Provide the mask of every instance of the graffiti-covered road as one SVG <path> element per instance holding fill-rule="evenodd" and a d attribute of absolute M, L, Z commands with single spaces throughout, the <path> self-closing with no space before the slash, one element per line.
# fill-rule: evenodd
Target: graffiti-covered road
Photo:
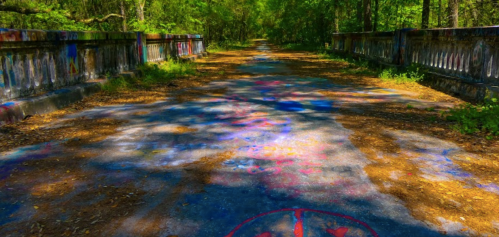
<path fill-rule="evenodd" d="M 326 79 L 272 74 L 289 70 L 285 62 L 274 61 L 268 47 L 264 43 L 258 47 L 261 53 L 239 69 L 256 75 L 250 78 L 213 82 L 198 90 L 224 91 L 205 95 L 193 101 L 178 103 L 171 99 L 145 105 L 132 104 L 101 107 L 68 116 L 67 119 L 82 117 L 91 118 L 110 117 L 129 120 L 127 124 L 121 126 L 118 133 L 94 144 L 77 147 L 67 147 L 60 144 L 65 141 L 47 143 L 15 150 L 2 154 L 0 172 L 0 236 L 44 235 L 132 236 L 243 236 L 251 237 L 306 236 L 441 236 L 438 227 L 415 219 L 402 201 L 393 196 L 381 193 L 363 169 L 371 162 L 350 140 L 351 131 L 335 120 L 339 109 L 352 103 L 364 103 L 365 96 L 376 96 L 400 101 L 409 100 L 389 90 L 352 88 L 333 84 Z M 451 144 L 400 131 L 392 133 L 403 144 L 412 144 L 408 149 L 423 162 L 428 179 L 453 178 L 457 175 L 464 180 L 472 178 L 451 164 L 443 165 L 434 155 L 445 162 L 447 153 L 457 152 Z M 18 173 L 24 171 L 37 173 L 35 165 L 43 160 L 45 165 L 61 167 L 57 172 L 38 175 L 34 181 Z M 318 93 L 322 88 L 346 94 L 334 101 Z M 446 222 L 447 234 L 459 236 L 460 223 Z M 67 165 L 64 159 L 81 157 L 81 161 Z M 495 192 L 494 186 L 483 187 Z M 83 158 L 86 154 L 95 154 L 90 158 Z M 85 228 L 73 228 L 84 223 Z"/>

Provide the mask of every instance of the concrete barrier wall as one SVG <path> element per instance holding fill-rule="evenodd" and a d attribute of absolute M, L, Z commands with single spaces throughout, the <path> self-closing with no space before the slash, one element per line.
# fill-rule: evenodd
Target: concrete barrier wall
<path fill-rule="evenodd" d="M 205 52 L 204 42 L 201 35 L 179 35 L 157 34 L 146 34 L 147 45 L 146 43 L 147 51 L 147 62 L 158 62 L 166 60 L 169 58 L 181 57 L 191 55 L 197 55 L 201 54 Z"/>
<path fill-rule="evenodd" d="M 499 27 L 440 29 L 421 30 L 415 29 L 404 29 L 391 32 L 341 33 L 332 35 L 332 51 L 357 57 L 364 58 L 383 64 L 398 66 L 408 66 L 412 64 L 417 64 L 428 69 L 433 74 L 435 79 L 444 77 L 454 79 L 456 82 L 435 82 L 441 87 L 448 87 L 450 92 L 480 99 L 490 96 L 497 96 L 499 92 L 493 91 L 499 87 Z"/>
<path fill-rule="evenodd" d="M 78 32 L 0 29 L 0 102 L 21 98 L 78 84 L 110 74 L 114 74 L 136 69 L 138 65 L 148 62 L 158 62 L 173 58 L 196 54 L 205 52 L 202 35 L 169 35 L 147 34 L 139 32 L 116 33 L 110 32 Z"/>
<path fill-rule="evenodd" d="M 499 27 L 490 27 L 488 28 L 439 29 L 437 30 L 416 30 L 407 32 L 407 45 L 405 54 L 406 60 L 406 64 L 415 63 L 422 65 L 436 72 L 458 78 L 465 81 L 476 82 L 499 85 Z"/>

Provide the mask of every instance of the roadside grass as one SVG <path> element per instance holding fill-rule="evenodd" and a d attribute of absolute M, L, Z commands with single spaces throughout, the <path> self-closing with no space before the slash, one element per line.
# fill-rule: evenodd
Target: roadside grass
<path fill-rule="evenodd" d="M 425 76 L 425 71 L 420 67 L 414 64 L 406 68 L 396 68 L 392 67 L 386 68 L 381 68 L 374 65 L 367 60 L 361 59 L 357 59 L 350 57 L 346 57 L 333 53 L 319 52 L 318 55 L 323 59 L 330 60 L 336 62 L 345 63 L 348 65 L 339 71 L 346 74 L 361 75 L 377 77 L 386 82 L 392 82 L 397 84 L 412 83 L 423 81 Z"/>
<path fill-rule="evenodd" d="M 280 46 L 280 48 L 289 50 L 302 51 L 323 52 L 323 48 L 316 45 L 311 44 L 313 45 L 294 43 L 287 43 L 289 44 L 284 44 Z"/>
<path fill-rule="evenodd" d="M 205 49 L 210 53 L 214 53 L 226 51 L 238 50 L 242 50 L 244 49 L 252 46 L 252 42 L 248 41 L 239 42 L 237 41 L 226 41 L 222 42 L 216 42 L 210 43 L 210 45 Z"/>
<path fill-rule="evenodd" d="M 493 99 L 488 99 L 483 102 L 476 105 L 468 103 L 460 105 L 443 112 L 441 114 L 447 121 L 454 122 L 451 128 L 463 134 L 471 134 L 478 133 L 482 134 L 488 139 L 499 138 L 499 101 L 494 97 Z M 318 54 L 321 58 L 347 64 L 347 66 L 341 70 L 342 73 L 349 74 L 371 76 L 376 76 L 385 82 L 391 82 L 397 84 L 417 83 L 424 80 L 427 73 L 425 69 L 418 65 L 414 64 L 404 68 L 377 68 L 365 60 L 359 59 L 354 59 L 350 57 L 345 57 L 335 54 L 328 54 L 323 52 Z M 435 107 L 425 109 L 429 112 L 435 112 Z M 407 105 L 407 109 L 413 109 L 413 105 Z M 436 117 L 431 117 L 432 121 L 436 120 Z"/>
<path fill-rule="evenodd" d="M 180 78 L 192 75 L 196 75 L 196 64 L 189 62 L 185 62 L 177 60 L 169 60 L 159 64 L 148 63 L 137 68 L 140 72 L 141 76 L 137 78 L 131 77 L 121 77 L 110 78 L 103 86 L 103 90 L 109 92 L 117 92 L 125 90 L 146 89 L 156 85 L 168 83 L 176 78 Z"/>
<path fill-rule="evenodd" d="M 475 105 L 469 103 L 463 104 L 442 113 L 446 120 L 455 122 L 456 123 L 451 127 L 463 134 L 471 134 L 480 132 L 485 133 L 486 138 L 490 140 L 499 135 L 499 102 L 497 98 L 487 99 L 482 103 Z"/>
<path fill-rule="evenodd" d="M 394 82 L 398 84 L 409 83 L 414 83 L 422 81 L 425 77 L 425 73 L 423 69 L 422 70 L 420 66 L 418 66 L 414 64 L 404 69 L 396 69 L 390 68 L 381 70 L 381 71 L 378 75 L 379 78 L 384 81 L 390 81 Z"/>

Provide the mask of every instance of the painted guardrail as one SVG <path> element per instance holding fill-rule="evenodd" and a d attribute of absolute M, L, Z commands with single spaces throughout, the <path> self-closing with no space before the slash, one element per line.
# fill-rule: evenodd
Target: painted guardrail
<path fill-rule="evenodd" d="M 388 32 L 343 33 L 333 34 L 331 51 L 364 58 L 386 64 L 398 66 L 407 66 L 414 63 L 423 66 L 433 73 L 445 77 L 450 77 L 463 83 L 480 84 L 495 88 L 499 86 L 499 26 L 492 27 L 471 28 L 437 29 L 422 30 L 414 29 L 405 29 Z M 482 92 L 481 95 L 470 95 L 472 96 L 485 97 Z"/>
<path fill-rule="evenodd" d="M 0 29 L 0 102 L 26 97 L 48 91 L 52 91 L 98 78 L 106 74 L 114 74 L 136 69 L 138 65 L 148 62 L 158 62 L 173 58 L 200 54 L 205 52 L 203 37 L 199 35 L 175 35 L 145 34 L 141 32 L 127 32 L 123 33 L 105 32 L 77 32 L 30 30 Z"/>

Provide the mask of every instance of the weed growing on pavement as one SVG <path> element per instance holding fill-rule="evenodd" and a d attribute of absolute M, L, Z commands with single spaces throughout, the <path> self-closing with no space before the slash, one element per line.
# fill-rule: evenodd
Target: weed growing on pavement
<path fill-rule="evenodd" d="M 451 109 L 443 114 L 448 121 L 453 121 L 457 123 L 452 127 L 463 134 L 470 134 L 478 132 L 483 132 L 487 133 L 487 138 L 491 139 L 495 136 L 499 136 L 499 104 L 498 99 L 494 98 L 489 100 L 485 100 L 484 103 L 478 105 L 474 105 L 467 103 L 459 106 L 455 108 Z"/>

